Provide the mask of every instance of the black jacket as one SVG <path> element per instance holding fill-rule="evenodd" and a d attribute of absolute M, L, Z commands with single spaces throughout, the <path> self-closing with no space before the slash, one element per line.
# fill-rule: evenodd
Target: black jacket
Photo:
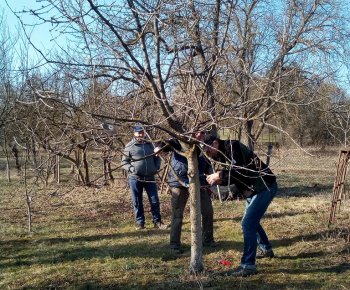
<path fill-rule="evenodd" d="M 222 184 L 235 184 L 240 191 L 248 190 L 252 190 L 257 193 L 266 189 L 276 181 L 276 177 L 267 165 L 258 158 L 247 146 L 236 140 L 219 140 L 219 149 L 223 154 L 219 153 L 217 160 L 228 165 L 221 173 Z"/>

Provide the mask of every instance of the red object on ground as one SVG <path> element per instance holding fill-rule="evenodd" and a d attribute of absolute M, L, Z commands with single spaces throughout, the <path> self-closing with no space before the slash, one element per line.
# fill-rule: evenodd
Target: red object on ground
<path fill-rule="evenodd" d="M 231 262 L 227 260 L 222 260 L 224 259 L 220 260 L 219 259 L 218 263 L 226 266 L 230 266 L 231 264 Z"/>

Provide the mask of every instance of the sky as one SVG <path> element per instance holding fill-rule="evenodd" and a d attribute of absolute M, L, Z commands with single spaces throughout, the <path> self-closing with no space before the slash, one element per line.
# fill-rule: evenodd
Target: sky
<path fill-rule="evenodd" d="M 4 14 L 6 20 L 7 26 L 15 36 L 19 27 L 20 29 L 20 24 L 17 18 L 11 11 L 7 4 L 15 11 L 21 11 L 24 9 L 35 9 L 41 7 L 42 4 L 37 2 L 36 0 L 0 0 L 0 14 Z M 52 26 L 48 24 L 33 26 L 33 28 L 27 30 L 27 32 L 30 32 L 30 39 L 38 48 L 44 52 L 46 51 L 50 51 L 55 48 L 55 41 L 52 40 L 52 36 L 50 32 Z M 26 15 L 22 14 L 22 20 L 27 24 L 33 25 L 39 22 L 34 16 Z M 28 54 L 30 58 L 36 61 L 36 59 L 42 59 L 38 54 L 33 48 L 29 48 Z M 67 42 L 64 38 L 61 38 L 57 41 L 62 45 Z M 346 90 L 349 91 L 348 83 L 346 83 Z"/>
<path fill-rule="evenodd" d="M 0 11 L 4 14 L 8 28 L 13 35 L 17 35 L 17 30 L 21 27 L 18 18 L 10 10 L 18 11 L 22 11 L 24 9 L 34 9 L 42 6 L 34 0 L 0 0 Z M 54 45 L 50 31 L 51 26 L 47 24 L 46 25 L 34 26 L 26 29 L 30 36 L 31 41 L 41 50 L 46 51 L 51 50 Z M 32 25 L 37 24 L 39 21 L 32 16 L 23 14 L 20 16 L 24 23 Z M 35 58 L 37 54 L 34 49 L 30 49 L 29 55 L 34 58 Z M 11 8 L 7 7 L 6 1 Z"/>

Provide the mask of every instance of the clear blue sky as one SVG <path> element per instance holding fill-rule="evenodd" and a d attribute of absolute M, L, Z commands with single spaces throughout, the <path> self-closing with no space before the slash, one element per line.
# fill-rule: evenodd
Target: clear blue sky
<path fill-rule="evenodd" d="M 3 12 L 6 19 L 7 25 L 10 30 L 15 35 L 17 30 L 20 26 L 18 19 L 14 16 L 10 9 L 7 6 L 6 1 L 13 11 L 19 11 L 38 8 L 42 6 L 42 3 L 37 3 L 36 0 L 0 0 L 0 12 Z M 27 32 L 29 32 L 31 41 L 41 50 L 44 52 L 49 51 L 55 47 L 55 43 L 52 39 L 52 36 L 49 29 L 53 28 L 48 24 L 44 25 L 39 25 L 32 28 L 27 27 Z M 34 25 L 38 23 L 38 20 L 34 16 L 22 14 L 22 18 L 23 22 L 30 25 Z M 37 53 L 32 49 L 29 50 L 29 56 L 35 60 Z M 61 37 L 58 42 L 62 45 L 67 42 L 65 39 Z M 345 85 L 345 90 L 349 92 L 348 81 Z M 345 78 L 347 71 L 344 71 L 344 73 L 339 73 Z M 343 72 L 343 69 L 340 70 Z"/>
<path fill-rule="evenodd" d="M 0 0 L 0 11 L 3 12 L 8 27 L 11 32 L 16 35 L 18 29 L 21 27 L 19 21 L 16 17 L 7 6 L 6 1 L 13 11 L 19 11 L 38 8 L 42 5 L 34 0 Z M 50 30 L 51 26 L 47 24 L 46 25 L 42 25 L 27 27 L 26 30 L 29 35 L 32 42 L 41 50 L 45 51 L 49 51 L 53 47 L 54 43 L 51 39 L 52 39 L 52 35 L 50 34 Z M 20 17 L 25 24 L 34 25 L 38 23 L 38 21 L 35 17 L 30 15 L 22 14 Z M 34 50 L 31 50 L 29 55 L 35 58 Z"/>

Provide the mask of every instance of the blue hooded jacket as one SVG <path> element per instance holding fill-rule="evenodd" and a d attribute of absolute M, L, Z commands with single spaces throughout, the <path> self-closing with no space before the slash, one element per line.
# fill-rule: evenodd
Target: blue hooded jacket
<path fill-rule="evenodd" d="M 157 146 L 164 147 L 163 152 L 168 152 L 173 151 L 170 163 L 171 168 L 169 169 L 168 178 L 168 183 L 170 187 L 184 187 L 184 184 L 188 186 L 189 182 L 188 173 L 188 163 L 186 158 L 174 150 L 181 151 L 182 149 L 181 145 L 178 140 L 174 139 L 168 140 L 168 146 L 163 143 Z M 201 186 L 207 185 L 205 174 L 210 172 L 210 165 L 206 158 L 202 155 L 198 155 L 198 162 L 199 178 Z M 181 180 L 181 182 L 178 181 Z"/>

